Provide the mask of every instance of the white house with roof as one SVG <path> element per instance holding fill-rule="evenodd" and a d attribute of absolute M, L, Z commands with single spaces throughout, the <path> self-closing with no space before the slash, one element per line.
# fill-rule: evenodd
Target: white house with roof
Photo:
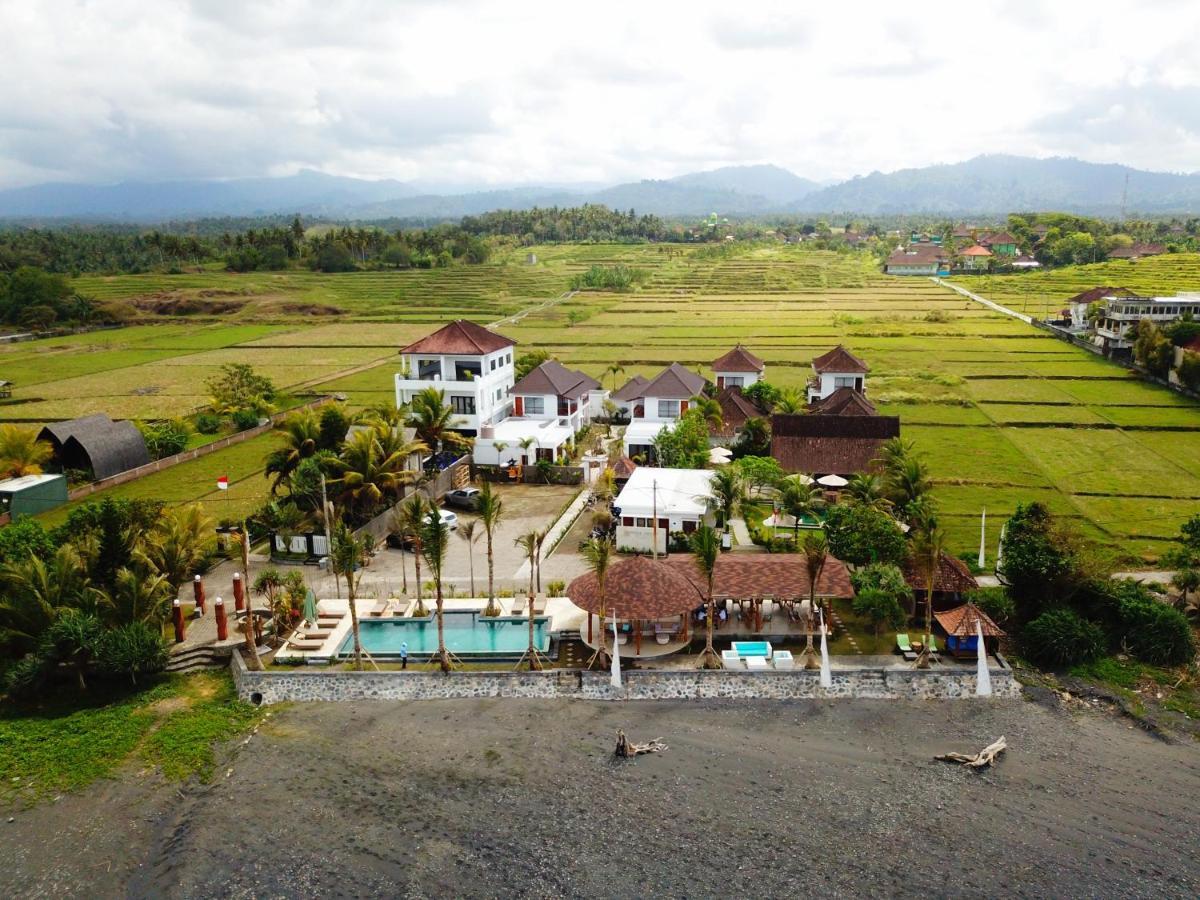
<path fill-rule="evenodd" d="M 1117 296 L 1105 296 L 1096 322 L 1094 343 L 1102 348 L 1106 354 L 1124 355 L 1129 353 L 1135 339 L 1134 330 L 1140 320 L 1149 319 L 1160 326 L 1172 323 L 1187 314 L 1200 319 L 1200 292 L 1182 292 L 1172 297 L 1161 296 L 1149 297 Z"/>
<path fill-rule="evenodd" d="M 652 380 L 634 385 L 633 379 L 613 395 L 622 398 L 618 403 L 628 410 L 631 420 L 624 434 L 624 455 L 631 457 L 640 456 L 647 459 L 652 452 L 654 440 L 663 429 L 668 428 L 686 412 L 692 398 L 702 393 L 708 383 L 704 377 L 677 363 L 673 363 Z"/>
<path fill-rule="evenodd" d="M 840 388 L 849 388 L 859 393 L 866 394 L 866 374 L 870 370 L 865 362 L 852 354 L 843 345 L 839 345 L 832 350 L 815 358 L 812 363 L 814 374 L 807 384 L 807 399 L 810 404 L 827 398 Z"/>
<path fill-rule="evenodd" d="M 712 367 L 718 391 L 729 387 L 745 388 L 765 378 L 765 362 L 739 344 L 713 362 Z"/>
<path fill-rule="evenodd" d="M 620 549 L 666 553 L 671 532 L 693 533 L 702 524 L 714 525 L 715 517 L 711 507 L 713 471 L 709 470 L 669 469 L 639 466 L 634 470 L 614 502 L 614 513 L 617 517 L 616 546 Z"/>
<path fill-rule="evenodd" d="M 397 406 L 411 403 L 413 396 L 430 386 L 443 392 L 445 404 L 455 412 L 454 429 L 469 435 L 477 435 L 482 428 L 507 418 L 511 410 L 510 389 L 514 386 L 513 341 L 467 320 L 456 320 L 401 350 L 401 372 L 394 376 Z"/>

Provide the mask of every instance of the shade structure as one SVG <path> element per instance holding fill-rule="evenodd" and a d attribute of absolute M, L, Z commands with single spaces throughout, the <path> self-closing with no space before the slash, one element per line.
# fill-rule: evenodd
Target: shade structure
<path fill-rule="evenodd" d="M 624 620 L 640 620 L 662 618 L 687 613 L 704 603 L 704 596 L 691 581 L 666 561 L 655 560 L 642 556 L 635 556 L 613 564 L 607 572 L 605 584 L 605 611 L 613 611 Z M 593 613 L 600 613 L 600 594 L 598 581 L 594 573 L 590 572 L 573 580 L 567 590 L 567 595 L 576 606 Z"/>
<path fill-rule="evenodd" d="M 849 483 L 847 479 L 835 474 L 829 474 L 817 479 L 817 483 L 823 486 L 836 488 L 845 487 Z"/>
<path fill-rule="evenodd" d="M 709 459 L 710 463 L 719 465 L 727 463 L 732 459 L 732 451 L 727 448 L 721 447 L 717 447 L 710 450 Z"/>
<path fill-rule="evenodd" d="M 948 636 L 966 638 L 975 636 L 978 629 L 984 637 L 999 637 L 1005 634 L 986 613 L 970 602 L 949 610 L 934 613 L 934 617 Z"/>

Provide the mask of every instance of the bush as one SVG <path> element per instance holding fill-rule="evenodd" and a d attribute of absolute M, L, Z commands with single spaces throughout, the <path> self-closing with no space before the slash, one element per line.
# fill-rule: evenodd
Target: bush
<path fill-rule="evenodd" d="M 1012 619 L 1015 613 L 1015 604 L 1004 588 L 1000 587 L 985 587 L 969 592 L 966 596 L 967 601 L 973 603 L 996 623 L 1002 626 L 1006 622 Z"/>
<path fill-rule="evenodd" d="M 50 668 L 45 660 L 40 656 L 31 654 L 19 660 L 9 667 L 5 673 L 4 686 L 5 691 L 11 698 L 31 698 L 42 692 L 46 685 Z"/>
<path fill-rule="evenodd" d="M 555 597 L 563 596 L 566 588 L 566 582 L 561 580 L 555 580 L 548 583 L 547 588 L 548 596 Z"/>
<path fill-rule="evenodd" d="M 216 434 L 220 429 L 221 425 L 221 421 L 219 417 L 211 413 L 200 413 L 195 418 L 195 428 L 198 433 L 209 435 Z"/>
<path fill-rule="evenodd" d="M 1186 664 L 1196 655 L 1196 646 L 1194 634 L 1185 616 L 1178 610 L 1149 596 L 1135 599 L 1124 599 L 1119 607 L 1120 634 L 1112 636 L 1141 661 L 1154 665 L 1168 666 Z"/>
<path fill-rule="evenodd" d="M 877 563 L 899 563 L 905 558 L 906 544 L 904 535 L 896 521 L 888 514 L 872 507 L 851 503 L 839 503 L 828 508 L 823 528 L 829 540 L 829 549 L 831 554 L 842 561 L 860 566 Z"/>
<path fill-rule="evenodd" d="M 236 431 L 240 432 L 248 430 L 255 427 L 259 424 L 259 416 L 255 411 L 248 409 L 239 409 L 232 414 L 231 420 Z"/>
<path fill-rule="evenodd" d="M 186 448 L 190 432 L 188 424 L 183 419 L 171 419 L 139 425 L 151 459 L 158 460 L 180 453 Z"/>
<path fill-rule="evenodd" d="M 136 622 L 105 631 L 99 643 L 97 656 L 101 670 L 109 674 L 127 676 L 136 684 L 138 675 L 152 674 L 162 671 L 168 662 L 168 649 L 160 633 L 146 623 Z"/>
<path fill-rule="evenodd" d="M 1072 610 L 1065 608 L 1053 608 L 1042 613 L 1028 623 L 1021 633 L 1021 647 L 1023 654 L 1035 663 L 1051 666 L 1068 666 L 1092 661 L 1105 653 L 1107 641 L 1100 626 L 1083 618 Z"/>
<path fill-rule="evenodd" d="M 884 627 L 898 628 L 906 622 L 907 616 L 898 599 L 891 593 L 878 589 L 872 588 L 859 593 L 852 602 L 852 608 L 855 613 L 868 619 L 871 622 L 876 638 Z"/>
<path fill-rule="evenodd" d="M 17 522 L 0 529 L 0 564 L 23 561 L 33 555 L 45 560 L 54 554 L 55 545 L 50 535 L 41 523 L 31 518 L 23 518 Z"/>

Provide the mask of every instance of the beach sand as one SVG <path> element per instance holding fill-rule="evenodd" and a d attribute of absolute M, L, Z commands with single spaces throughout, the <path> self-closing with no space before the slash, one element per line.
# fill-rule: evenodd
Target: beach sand
<path fill-rule="evenodd" d="M 909 703 L 876 701 L 630 704 L 502 700 L 294 705 L 276 712 L 208 785 L 173 786 L 142 772 L 16 814 L 3 831 L 0 895 L 252 897 L 256 896 L 639 897 L 887 896 L 1194 897 L 1200 894 L 1200 746 L 1193 742 L 1166 743 L 1110 712 L 1062 708 L 1054 697 L 1043 701 Z M 971 771 L 932 759 L 944 750 L 976 751 L 1002 734 L 1011 748 L 993 770 Z M 668 751 L 620 763 L 610 757 L 618 727 L 637 742 L 662 737 Z"/>

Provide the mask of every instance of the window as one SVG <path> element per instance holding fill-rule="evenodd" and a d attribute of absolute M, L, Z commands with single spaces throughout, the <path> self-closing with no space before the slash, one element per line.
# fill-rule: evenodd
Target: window
<path fill-rule="evenodd" d="M 441 359 L 417 359 L 417 378 L 421 380 L 441 379 Z"/>
<path fill-rule="evenodd" d="M 454 395 L 449 398 L 451 407 L 454 412 L 461 415 L 472 415 L 476 413 L 475 397 Z"/>
<path fill-rule="evenodd" d="M 667 518 L 660 518 L 658 521 L 658 528 L 665 531 L 669 528 L 669 523 Z"/>
<path fill-rule="evenodd" d="M 495 399 L 498 403 L 502 399 L 503 395 L 503 388 L 497 388 L 495 394 Z"/>
<path fill-rule="evenodd" d="M 834 383 L 835 388 L 840 388 L 845 387 L 854 388 L 856 380 L 853 376 L 835 376 Z"/>
<path fill-rule="evenodd" d="M 678 418 L 680 411 L 680 401 L 676 400 L 658 400 L 658 414 L 659 418 Z"/>
<path fill-rule="evenodd" d="M 643 528 L 647 528 L 652 527 L 650 518 L 640 517 L 636 517 L 636 527 Z"/>
<path fill-rule="evenodd" d="M 743 387 L 745 378 L 742 376 L 724 376 L 724 385 L 727 387 Z"/>
<path fill-rule="evenodd" d="M 507 364 L 511 364 L 512 362 L 512 356 L 511 352 L 506 355 L 505 359 L 505 363 Z"/>
<path fill-rule="evenodd" d="M 524 408 L 527 415 L 539 415 L 544 414 L 544 397 L 540 396 L 525 397 Z"/>
<path fill-rule="evenodd" d="M 634 517 L 622 517 L 622 525 L 625 527 L 634 527 Z"/>
<path fill-rule="evenodd" d="M 482 376 L 482 364 L 478 362 L 455 361 L 455 379 L 461 381 L 471 380 Z"/>
<path fill-rule="evenodd" d="M 490 371 L 495 371 L 497 367 L 498 362 L 495 358 L 490 361 Z"/>
<path fill-rule="evenodd" d="M 698 527 L 698 522 L 694 520 L 682 520 L 682 531 L 686 534 L 690 534 L 696 531 Z"/>

